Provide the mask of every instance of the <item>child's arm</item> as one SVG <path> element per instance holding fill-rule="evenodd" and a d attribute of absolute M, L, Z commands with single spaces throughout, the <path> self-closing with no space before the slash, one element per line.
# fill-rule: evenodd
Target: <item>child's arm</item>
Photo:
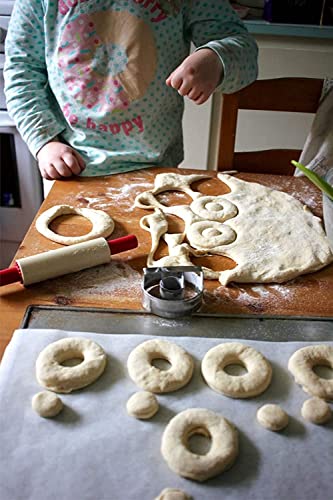
<path fill-rule="evenodd" d="M 185 14 L 185 22 L 186 36 L 197 46 L 197 51 L 186 58 L 181 65 L 176 68 L 166 80 L 167 85 L 172 86 L 182 95 L 188 97 L 198 104 L 205 102 L 216 88 L 225 93 L 232 93 L 252 83 L 257 78 L 257 57 L 258 49 L 255 41 L 232 8 L 227 0 L 208 0 L 204 3 L 198 0 L 191 0 Z"/>
<path fill-rule="evenodd" d="M 44 178 L 50 180 L 60 179 L 64 177 L 69 177 L 73 175 L 79 175 L 85 167 L 84 161 L 77 151 L 76 151 L 69 146 L 61 142 L 60 143 L 55 137 L 54 139 L 42 147 L 38 152 L 36 156 L 38 161 L 39 170 Z"/>

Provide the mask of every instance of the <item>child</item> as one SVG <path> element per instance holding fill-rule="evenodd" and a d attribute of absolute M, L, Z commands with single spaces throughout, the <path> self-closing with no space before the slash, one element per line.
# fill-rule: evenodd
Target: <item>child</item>
<path fill-rule="evenodd" d="M 19 0 L 15 3 L 6 40 L 5 89 L 8 109 L 25 141 L 38 161 L 42 176 L 47 179 L 58 179 L 80 174 L 90 176 L 113 174 L 155 165 L 176 166 L 183 160 L 182 121 L 184 95 L 198 104 L 204 103 L 215 90 L 231 93 L 251 83 L 257 77 L 257 45 L 226 0 Z M 189 56 L 191 40 L 198 49 Z"/>

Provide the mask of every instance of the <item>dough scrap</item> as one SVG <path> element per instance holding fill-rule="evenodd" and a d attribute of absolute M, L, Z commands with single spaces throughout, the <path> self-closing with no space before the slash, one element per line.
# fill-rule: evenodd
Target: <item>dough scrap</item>
<path fill-rule="evenodd" d="M 139 419 L 149 419 L 156 414 L 159 408 L 159 404 L 156 397 L 153 393 L 146 391 L 140 391 L 132 395 L 127 402 L 126 408 L 129 415 Z"/>
<path fill-rule="evenodd" d="M 329 366 L 333 371 L 333 346 L 322 344 L 318 345 L 312 345 L 304 347 L 296 351 L 290 358 L 288 364 L 288 369 L 293 375 L 297 384 L 301 385 L 304 391 L 309 394 L 328 401 L 333 400 L 333 379 L 325 379 L 317 375 L 313 370 L 314 366 L 323 365 Z"/>
<path fill-rule="evenodd" d="M 154 243 L 147 261 L 148 267 L 180 265 L 193 265 L 189 255 L 222 255 L 235 261 L 237 265 L 232 269 L 217 272 L 204 267 L 204 274 L 206 279 L 219 279 L 222 285 L 226 285 L 230 282 L 282 283 L 303 274 L 319 270 L 333 261 L 333 254 L 322 226 L 322 222 L 293 197 L 280 191 L 274 190 L 259 184 L 245 181 L 229 175 L 220 173 L 217 178 L 230 187 L 231 192 L 216 197 L 203 195 L 190 189 L 190 183 L 199 180 L 200 176 L 183 176 L 179 174 L 160 174 L 156 176 L 154 189 L 141 194 L 136 198 L 135 206 L 158 211 L 161 222 L 161 213 L 178 216 L 185 221 L 185 230 L 178 242 L 172 248 L 172 254 L 155 262 L 156 241 L 162 236 L 167 239 L 167 221 L 163 218 L 163 230 L 160 234 L 159 224 L 144 228 L 151 232 Z M 154 194 L 171 189 L 184 191 L 193 198 L 191 205 L 183 205 L 168 207 L 154 201 Z M 229 237 L 224 240 L 220 235 L 228 231 Z M 194 250 L 185 243 L 186 236 Z M 147 203 L 140 203 L 145 197 Z"/>
<path fill-rule="evenodd" d="M 236 398 L 248 398 L 256 396 L 265 391 L 271 382 L 272 374 L 272 369 L 270 364 L 264 356 L 258 351 L 251 347 L 238 342 L 233 342 L 229 343 L 222 343 L 210 349 L 205 355 L 202 361 L 201 366 L 202 375 L 206 382 L 212 389 L 229 397 Z M 230 375 L 223 369 L 230 364 L 239 364 L 243 366 L 247 369 L 247 374 L 236 376 Z"/>
<path fill-rule="evenodd" d="M 61 399 L 55 394 L 51 392 L 47 391 L 41 391 L 33 396 L 32 401 L 32 408 L 42 417 L 47 418 L 51 418 L 57 416 L 61 412 L 63 408 L 63 404 Z"/>
<path fill-rule="evenodd" d="M 36 220 L 36 228 L 42 235 L 51 240 L 64 245 L 70 245 L 94 239 L 100 237 L 107 237 L 113 232 L 115 224 L 112 218 L 105 211 L 86 208 L 78 208 L 67 205 L 56 205 L 42 213 Z M 49 228 L 49 224 L 56 218 L 62 215 L 68 215 L 70 214 L 75 214 L 80 215 L 90 220 L 93 226 L 89 233 L 79 236 L 65 236 L 55 233 Z"/>
<path fill-rule="evenodd" d="M 312 423 L 319 425 L 327 423 L 332 417 L 332 412 L 328 404 L 322 399 L 314 397 L 305 401 L 304 402 L 301 409 L 301 413 L 304 419 Z"/>
<path fill-rule="evenodd" d="M 267 429 L 273 431 L 280 431 L 284 429 L 288 425 L 289 419 L 288 414 L 279 406 L 275 404 L 266 404 L 259 408 L 257 412 L 257 419 L 260 424 Z"/>
<path fill-rule="evenodd" d="M 139 387 L 146 391 L 157 393 L 163 393 L 176 391 L 187 384 L 192 377 L 194 366 L 193 358 L 183 348 L 172 342 L 160 339 L 151 339 L 140 344 L 130 353 L 127 363 L 128 371 L 131 378 Z M 172 365 L 168 370 L 162 370 L 152 365 L 152 361 L 156 359 L 163 359 L 168 361 Z"/>
<path fill-rule="evenodd" d="M 166 488 L 161 491 L 161 493 L 154 499 L 157 500 L 192 500 L 192 496 L 189 495 L 185 492 L 179 489 L 175 488 Z"/>
<path fill-rule="evenodd" d="M 99 378 L 104 371 L 107 359 L 104 351 L 101 346 L 91 340 L 84 338 L 69 337 L 61 339 L 50 344 L 41 351 L 36 361 L 36 377 L 39 384 L 52 391 L 60 393 L 66 393 L 83 388 L 90 384 Z M 74 366 L 63 366 L 62 363 L 75 358 L 83 359 L 81 363 Z"/>
<path fill-rule="evenodd" d="M 162 437 L 161 450 L 162 455 L 171 469 L 179 475 L 188 478 L 198 481 L 204 481 L 219 474 L 232 466 L 238 454 L 238 434 L 233 425 L 220 415 L 209 410 L 201 408 L 193 408 L 182 411 L 170 420 L 166 427 Z M 200 434 L 210 438 L 211 442 L 210 448 L 206 454 L 202 455 L 194 453 L 188 448 L 188 439 L 195 434 Z"/>

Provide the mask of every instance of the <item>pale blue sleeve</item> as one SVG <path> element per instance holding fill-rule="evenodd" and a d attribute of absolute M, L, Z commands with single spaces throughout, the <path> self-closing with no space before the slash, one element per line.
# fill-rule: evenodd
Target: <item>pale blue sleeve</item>
<path fill-rule="evenodd" d="M 224 71 L 224 76 L 222 81 L 217 90 L 227 93 L 232 93 L 239 90 L 253 82 L 257 77 L 258 69 L 257 64 L 258 50 L 256 42 L 252 36 L 247 30 L 244 24 L 236 13 L 231 7 L 228 0 L 207 0 L 203 2 L 199 0 L 192 0 L 186 16 L 186 36 L 194 43 L 198 50 L 204 48 L 210 48 L 217 54 L 221 61 Z"/>
<path fill-rule="evenodd" d="M 44 19 L 43 4 L 42 0 L 20 0 L 15 3 L 9 26 L 5 49 L 6 56 L 4 72 L 5 86 L 5 93 L 9 114 L 13 119 L 23 139 L 27 144 L 34 157 L 41 147 L 63 131 L 65 126 L 61 119 L 59 110 L 54 97 L 48 85 L 48 77 L 45 59 Z"/>

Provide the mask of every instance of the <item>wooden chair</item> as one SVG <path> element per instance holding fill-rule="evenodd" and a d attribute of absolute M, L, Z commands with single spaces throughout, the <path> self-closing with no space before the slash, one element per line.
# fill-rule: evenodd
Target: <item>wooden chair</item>
<path fill-rule="evenodd" d="M 290 163 L 292 159 L 298 160 L 302 150 L 284 149 L 275 149 L 256 151 L 234 152 L 235 145 L 238 110 L 256 110 L 315 113 L 318 107 L 323 85 L 323 79 L 299 78 L 292 78 L 258 80 L 247 87 L 233 94 L 223 94 L 217 170 L 237 170 L 243 172 L 250 172 L 292 175 L 295 169 Z"/>

